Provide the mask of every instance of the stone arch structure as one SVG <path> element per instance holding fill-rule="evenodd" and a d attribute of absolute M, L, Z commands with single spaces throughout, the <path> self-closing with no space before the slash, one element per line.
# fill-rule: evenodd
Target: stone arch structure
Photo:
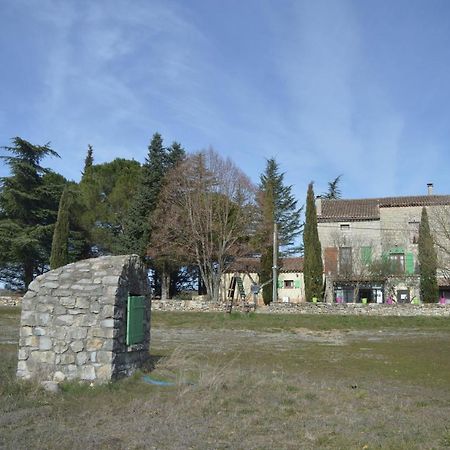
<path fill-rule="evenodd" d="M 17 376 L 26 379 L 35 378 L 40 380 L 58 381 L 78 379 L 96 383 L 103 382 L 130 374 L 144 363 L 149 356 L 151 299 L 146 269 L 137 255 L 107 256 L 76 262 L 46 273 L 38 277 L 31 283 L 22 303 Z"/>

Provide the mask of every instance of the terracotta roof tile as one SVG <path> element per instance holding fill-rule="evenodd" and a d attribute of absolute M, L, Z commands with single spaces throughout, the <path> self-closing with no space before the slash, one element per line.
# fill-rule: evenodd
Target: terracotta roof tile
<path fill-rule="evenodd" d="M 450 195 L 426 195 L 422 196 L 387 197 L 383 198 L 355 199 L 345 199 L 333 200 L 321 199 L 321 213 L 318 217 L 318 222 L 326 222 L 340 220 L 378 220 L 380 217 L 379 208 L 398 207 L 424 206 L 441 205 L 450 205 Z"/>

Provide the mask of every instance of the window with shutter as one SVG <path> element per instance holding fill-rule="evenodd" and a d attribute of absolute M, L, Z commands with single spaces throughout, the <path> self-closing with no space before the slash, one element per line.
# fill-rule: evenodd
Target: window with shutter
<path fill-rule="evenodd" d="M 362 247 L 361 250 L 361 255 L 362 263 L 365 265 L 369 265 L 372 261 L 372 247 Z"/>
<path fill-rule="evenodd" d="M 126 345 L 130 345 L 137 344 L 143 342 L 145 335 L 145 319 L 146 301 L 145 296 L 130 296 L 128 297 L 127 310 Z"/>
<path fill-rule="evenodd" d="M 406 269 L 406 273 L 410 275 L 414 274 L 415 270 L 414 269 L 414 257 L 413 253 L 406 253 L 405 265 Z"/>

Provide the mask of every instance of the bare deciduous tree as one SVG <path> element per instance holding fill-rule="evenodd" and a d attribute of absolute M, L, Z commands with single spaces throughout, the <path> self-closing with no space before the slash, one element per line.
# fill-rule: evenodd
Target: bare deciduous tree
<path fill-rule="evenodd" d="M 430 226 L 432 233 L 435 246 L 437 250 L 438 266 L 438 273 L 450 283 L 450 205 L 443 205 L 441 206 L 432 208 L 429 214 Z"/>
<path fill-rule="evenodd" d="M 194 264 L 198 267 L 209 298 L 218 302 L 221 277 L 233 259 L 248 253 L 248 243 L 254 220 L 255 202 L 254 204 L 255 190 L 247 176 L 228 159 L 224 160 L 212 150 L 192 154 L 170 174 L 168 181 L 161 194 L 159 205 L 152 219 L 154 228 L 149 253 L 153 256 L 160 258 L 175 259 L 186 264 Z"/>

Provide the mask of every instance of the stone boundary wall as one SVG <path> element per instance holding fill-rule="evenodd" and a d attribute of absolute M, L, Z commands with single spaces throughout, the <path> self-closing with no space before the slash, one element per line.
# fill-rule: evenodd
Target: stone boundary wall
<path fill-rule="evenodd" d="M 394 316 L 433 316 L 450 317 L 450 305 L 430 304 L 415 305 L 407 304 L 395 304 L 391 305 L 383 304 L 352 304 L 302 303 L 298 304 L 286 303 L 276 303 L 269 306 L 258 306 L 255 313 L 294 314 L 322 314 L 337 315 Z M 225 305 L 213 303 L 201 300 L 153 300 L 152 305 L 152 310 L 157 311 L 180 311 L 215 312 L 223 312 L 226 310 Z M 241 308 L 235 306 L 233 310 L 238 312 Z"/>
<path fill-rule="evenodd" d="M 21 306 L 22 302 L 22 297 L 20 296 L 0 296 L 0 306 L 10 306 L 12 307 L 17 306 Z"/>
<path fill-rule="evenodd" d="M 417 305 L 401 305 L 369 304 L 365 305 L 359 304 L 332 304 L 320 303 L 314 304 L 310 303 L 294 304 L 279 303 L 268 306 L 259 306 L 255 312 L 260 313 L 303 314 L 357 315 L 386 316 L 437 316 L 450 317 L 450 305 L 429 304 Z M 225 308 L 223 304 L 216 304 L 203 300 L 152 300 L 152 310 L 159 311 L 171 311 L 224 312 Z M 0 297 L 0 306 L 21 306 L 21 297 L 6 297 Z M 235 307 L 234 310 L 239 311 L 240 307 Z"/>

